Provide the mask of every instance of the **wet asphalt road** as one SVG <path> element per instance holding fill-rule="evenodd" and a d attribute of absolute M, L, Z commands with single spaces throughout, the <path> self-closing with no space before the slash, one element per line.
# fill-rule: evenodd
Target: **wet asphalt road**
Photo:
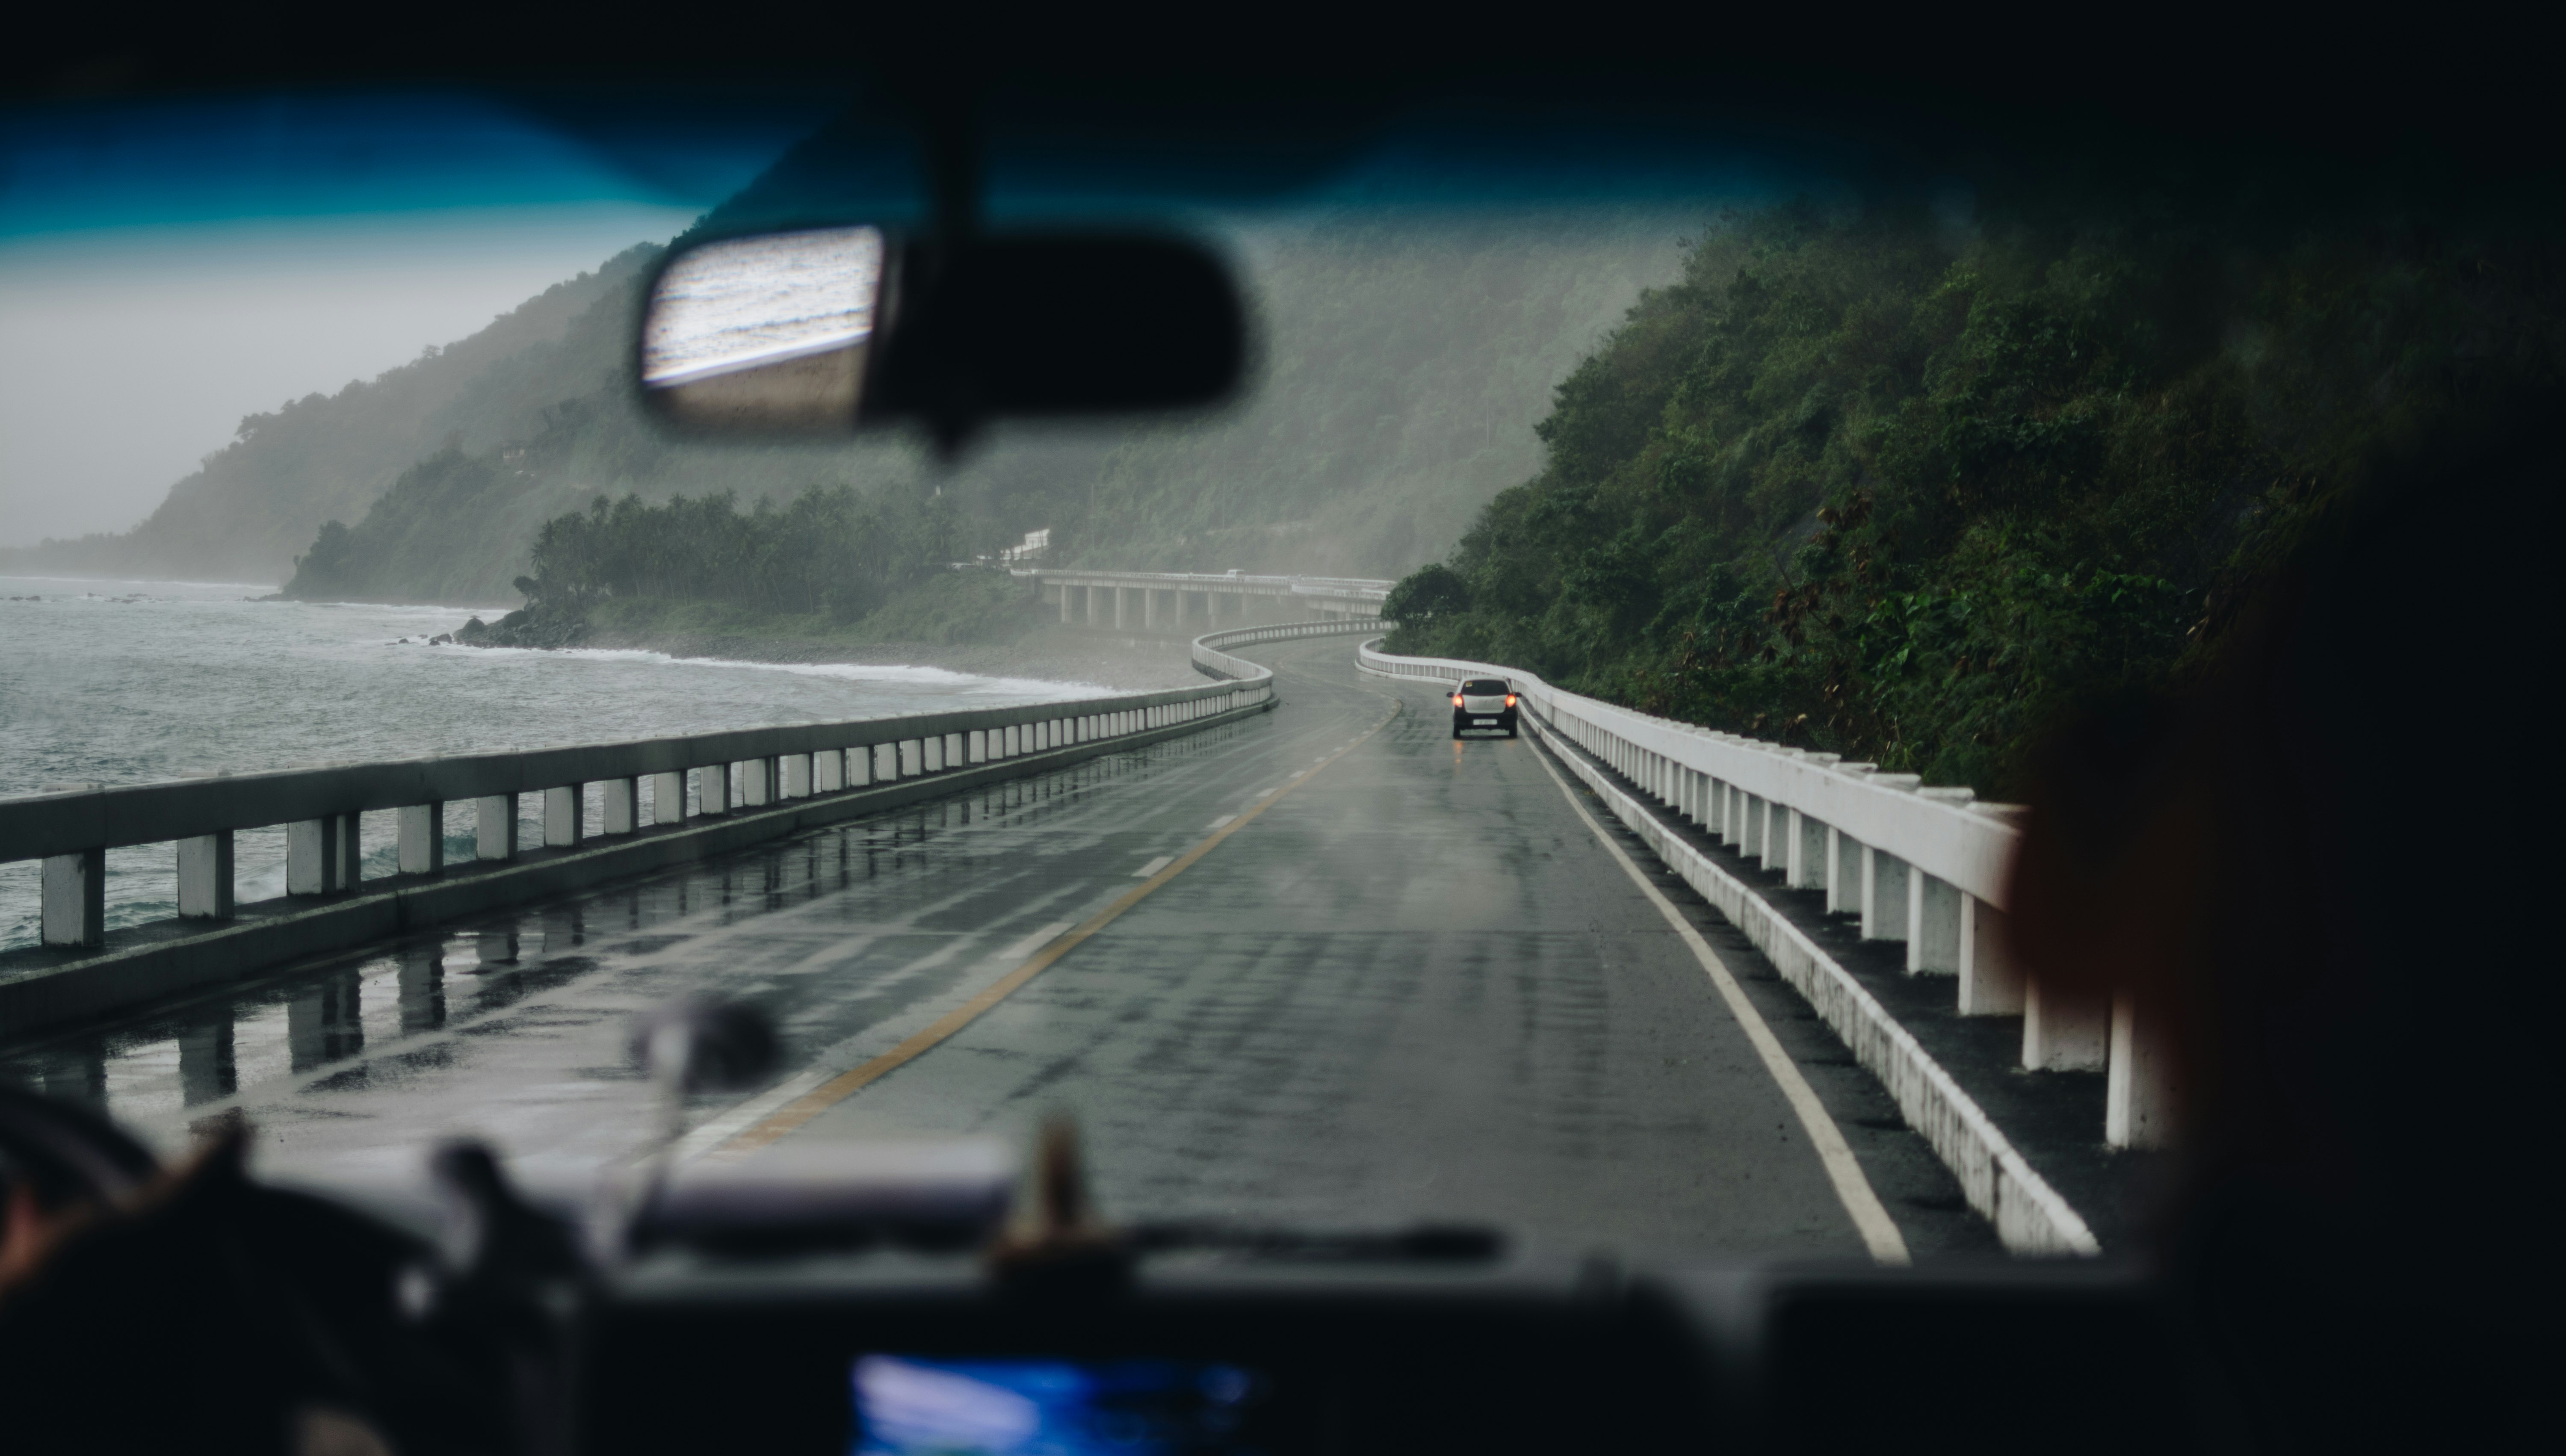
<path fill-rule="evenodd" d="M 1445 701 L 1428 687 L 1358 675 L 1347 638 L 1265 648 L 1282 678 L 1282 706 L 1257 719 L 845 825 L 736 855 L 300 971 L 243 994 L 35 1046 L 0 1049 L 0 1076 L 87 1097 L 172 1148 L 209 1116 L 246 1116 L 268 1171 L 406 1179 L 431 1141 L 457 1132 L 487 1136 L 538 1179 L 573 1181 L 642 1145 L 654 1110 L 625 1046 L 632 1015 L 686 990 L 749 997 L 772 1011 L 786 1035 L 789 1073 L 858 1067 L 918 1033 L 1287 783 L 1289 792 L 960 1032 L 786 1133 L 791 1138 L 1022 1133 L 1054 1110 L 1077 1115 L 1109 1216 L 1212 1215 L 1339 1227 L 1428 1218 L 1500 1223 L 1554 1253 L 1862 1255 L 1864 1246 L 1785 1099 L 1693 957 L 1579 816 L 1530 741 L 1451 741 Z M 1684 891 L 1685 911 L 1734 971 L 1828 1107 L 1917 1255 L 1995 1247 L 1929 1152 L 1757 955 Z"/>

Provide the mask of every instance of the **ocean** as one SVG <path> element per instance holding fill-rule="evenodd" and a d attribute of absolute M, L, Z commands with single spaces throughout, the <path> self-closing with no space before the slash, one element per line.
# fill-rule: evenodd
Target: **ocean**
<path fill-rule="evenodd" d="M 237 584 L 94 581 L 0 576 L 0 797 L 72 784 L 133 785 L 195 775 L 618 741 L 767 724 L 822 721 L 1082 696 L 1103 690 L 1091 684 L 985 677 L 925 666 L 746 663 L 608 649 L 529 650 L 427 645 L 476 614 L 492 619 L 507 608 L 257 601 L 274 587 Z M 174 914 L 174 853 L 168 845 L 110 850 L 106 891 L 110 929 Z M 38 938 L 38 862 L 0 862 L 0 950 L 35 944 Z M 237 894 L 246 901 L 284 892 L 284 829 L 242 831 L 235 844 Z M 367 814 L 361 834 L 368 876 L 393 872 L 393 815 Z M 449 813 L 449 858 L 469 858 L 469 813 Z M 541 842 L 528 795 L 526 839 Z"/>

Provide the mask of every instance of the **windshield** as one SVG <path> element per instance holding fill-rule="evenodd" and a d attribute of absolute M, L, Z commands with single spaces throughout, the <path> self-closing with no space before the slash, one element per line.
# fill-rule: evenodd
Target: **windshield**
<path fill-rule="evenodd" d="M 822 288 L 873 278 L 929 206 L 912 139 L 832 95 L 709 95 L 651 119 L 425 94 L 21 109 L 0 127 L 0 796 L 808 726 L 868 725 L 551 784 L 11 855 L 0 867 L 0 1079 L 93 1103 L 172 1150 L 214 1119 L 248 1121 L 267 1170 L 358 1181 L 405 1176 L 438 1136 L 479 1132 L 537 1174 L 575 1183 L 648 1145 L 655 1115 L 626 1042 L 632 1016 L 688 992 L 747 999 L 783 1030 L 778 1080 L 686 1106 L 685 1157 L 804 1139 L 1025 1137 L 1049 1114 L 1078 1119 L 1107 1216 L 1342 1227 L 1483 1223 L 1547 1251 L 1911 1258 L 2125 1248 L 2176 1133 L 2173 1095 L 2136 1063 L 2146 1010 L 2050 999 L 2006 947 L 2004 870 L 2052 724 L 2214 662 L 2253 595 L 2344 507 L 2361 457 L 2430 407 L 2464 361 L 2539 357 L 2554 317 L 2503 237 L 2248 227 L 2195 200 L 1990 191 L 1939 173 L 1887 186 L 1814 150 L 1718 135 L 1557 129 L 1546 151 L 1441 116 L 1390 120 L 1308 148 L 1073 164 L 1077 134 L 992 128 L 989 224 L 1140 222 L 1206 241 L 1231 267 L 1253 325 L 1254 363 L 1239 398 L 1203 414 L 997 427 L 955 449 L 906 432 L 720 443 L 666 432 L 641 408 L 635 379 L 844 346 L 878 320 L 832 304 L 778 333 L 643 339 L 638 306 L 678 240 L 766 227 L 841 228 Z M 549 865 L 591 867 L 322 946 L 187 952 L 147 985 L 47 1000 L 113 952 Z M 2046 1221 L 2001 1226 L 1982 1172 L 2001 1145 Z M 1522 699 L 1482 727 L 1438 701 L 1451 691 Z M 671 274 L 717 302 L 737 279 Z"/>

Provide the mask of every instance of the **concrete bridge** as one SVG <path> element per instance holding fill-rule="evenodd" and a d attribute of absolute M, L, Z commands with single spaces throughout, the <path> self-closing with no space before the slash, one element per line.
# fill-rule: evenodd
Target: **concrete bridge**
<path fill-rule="evenodd" d="M 1021 569 L 1015 575 L 1039 579 L 1047 602 L 1057 602 L 1062 623 L 1083 623 L 1123 630 L 1185 632 L 1191 625 L 1217 629 L 1225 613 L 1234 621 L 1246 619 L 1257 607 L 1267 618 L 1300 617 L 1323 620 L 1375 620 L 1393 582 L 1379 580 L 1260 576 L 1237 573 L 1197 574 Z"/>
<path fill-rule="evenodd" d="M 631 1013 L 689 990 L 756 999 L 786 1029 L 791 1075 L 759 1095 L 699 1101 L 687 1155 L 787 1137 L 1005 1130 L 1064 1100 L 1086 1118 L 1108 1206 L 1327 1224 L 1463 1216 L 1639 1253 L 1709 1247 L 1898 1259 L 1944 1249 L 2091 1253 L 2120 1237 L 2117 1146 L 2162 1143 L 2165 1076 L 2147 1006 L 2065 1004 L 2002 960 L 1996 935 L 2018 812 L 1860 765 L 1648 717 L 1492 664 L 1386 655 L 1361 617 L 1232 628 L 1196 638 L 1197 688 L 473 758 L 311 770 L 0 800 L 0 859 L 43 859 L 45 947 L 0 955 L 0 1076 L 86 1096 L 172 1143 L 206 1115 L 247 1114 L 273 1167 L 364 1172 L 450 1129 L 479 1128 L 534 1162 L 579 1169 L 626 1155 L 649 1130 L 621 1040 Z M 178 916 L 109 933 L 97 889 L 106 849 L 167 844 Z M 1504 675 L 1525 701 L 1525 741 L 1452 739 L 1445 688 L 1462 675 Z M 294 847 L 288 895 L 251 905 L 230 896 L 228 836 L 282 822 Z M 366 813 L 396 815 L 404 847 L 398 874 L 363 881 L 346 849 Z M 470 861 L 439 863 L 443 815 L 469 812 L 477 828 Z M 541 805 L 542 845 L 518 843 L 519 796 Z"/>

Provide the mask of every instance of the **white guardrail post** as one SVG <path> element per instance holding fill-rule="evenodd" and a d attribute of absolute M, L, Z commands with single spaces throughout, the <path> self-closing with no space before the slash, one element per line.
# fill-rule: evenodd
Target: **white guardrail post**
<path fill-rule="evenodd" d="M 2107 1071 L 2106 1139 L 2114 1146 L 2162 1146 L 2170 1134 L 2171 1067 L 2161 1028 L 2138 1003 L 2063 996 L 2025 976 L 2008 956 L 2002 931 L 2007 872 L 2020 839 L 2021 807 L 1976 803 L 1970 789 L 1925 787 L 1916 774 L 1881 774 L 1874 766 L 1678 723 L 1555 688 L 1535 674 L 1499 664 L 1385 654 L 1370 640 L 1357 649 L 1364 671 L 1452 682 L 1468 676 L 1505 677 L 1539 722 L 1748 860 L 1783 875 L 1788 888 L 1823 892 L 1826 912 L 1856 918 L 1862 939 L 1902 943 L 1908 974 L 1953 976 L 1957 1012 L 1963 1016 L 2023 1016 L 2021 1066 L 2032 1071 Z"/>

